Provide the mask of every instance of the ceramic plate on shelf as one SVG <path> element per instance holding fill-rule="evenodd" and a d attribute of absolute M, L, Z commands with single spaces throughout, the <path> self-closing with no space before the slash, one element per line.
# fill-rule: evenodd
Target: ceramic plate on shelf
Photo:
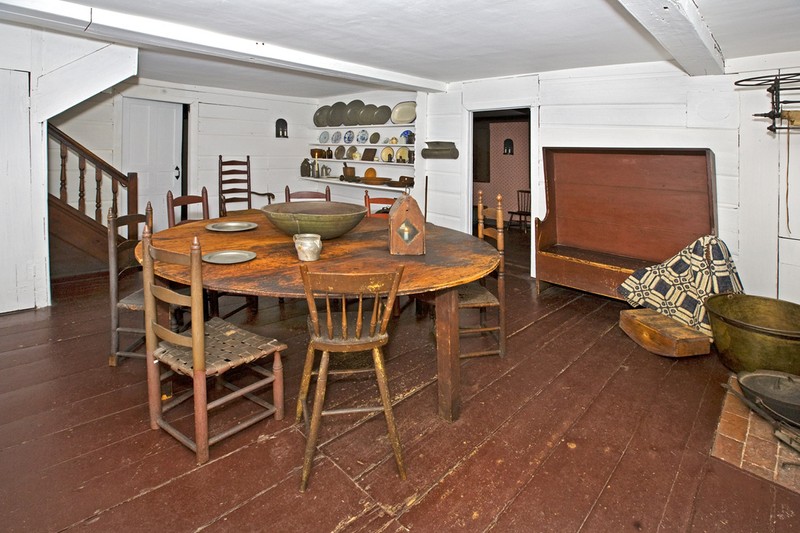
<path fill-rule="evenodd" d="M 330 111 L 328 116 L 327 125 L 333 127 L 337 127 L 342 125 L 345 117 L 346 109 L 346 104 L 343 102 L 336 102 L 331 106 Z"/>
<path fill-rule="evenodd" d="M 385 147 L 381 152 L 380 159 L 384 162 L 388 162 L 392 161 L 394 154 L 394 150 L 390 147 Z"/>
<path fill-rule="evenodd" d="M 409 124 L 414 122 L 416 117 L 416 102 L 412 101 L 408 101 L 397 104 L 391 111 L 391 119 L 394 124 Z"/>
<path fill-rule="evenodd" d="M 359 131 L 356 139 L 359 144 L 363 144 L 367 142 L 369 135 L 367 131 L 368 130 L 363 129 Z"/>
<path fill-rule="evenodd" d="M 392 111 L 389 106 L 384 105 L 377 108 L 373 118 L 373 124 L 378 125 L 384 124 L 389 121 L 391 117 Z"/>
<path fill-rule="evenodd" d="M 377 176 L 377 173 L 374 167 L 368 167 L 364 172 L 364 177 L 369 178 L 373 178 Z"/>
<path fill-rule="evenodd" d="M 347 104 L 346 109 L 344 120 L 344 125 L 349 126 L 359 125 L 359 117 L 360 113 L 364 106 L 364 102 L 360 100 L 356 99 Z"/>
<path fill-rule="evenodd" d="M 319 127 L 323 127 L 328 125 L 328 119 L 331 107 L 327 105 L 324 105 L 317 110 L 314 115 L 313 120 L 315 126 Z"/>
<path fill-rule="evenodd" d="M 407 144 L 409 136 L 412 134 L 411 130 L 404 130 L 400 135 L 401 141 Z"/>
<path fill-rule="evenodd" d="M 319 142 L 324 144 L 328 142 L 330 137 L 330 135 L 328 131 L 322 131 L 319 137 Z"/>
<path fill-rule="evenodd" d="M 203 261 L 216 264 L 235 264 L 249 261 L 255 258 L 256 254 L 252 251 L 238 250 L 225 250 L 206 254 L 202 256 Z"/>
<path fill-rule="evenodd" d="M 375 144 L 379 142 L 380 138 L 380 134 L 379 132 L 375 132 L 370 135 L 369 140 L 370 144 Z"/>
<path fill-rule="evenodd" d="M 334 155 L 335 159 L 343 159 L 345 155 L 345 147 L 340 145 L 336 149 Z"/>
<path fill-rule="evenodd" d="M 366 104 L 361 110 L 359 114 L 359 125 L 369 125 L 373 123 L 374 117 L 378 107 L 373 104 Z"/>
<path fill-rule="evenodd" d="M 349 130 L 345 132 L 343 139 L 345 143 L 352 143 L 354 139 L 354 132 L 351 130 Z"/>
<path fill-rule="evenodd" d="M 345 157 L 347 159 L 360 159 L 360 155 L 356 155 L 358 154 L 358 149 L 354 146 L 350 146 L 347 150 Z"/>
<path fill-rule="evenodd" d="M 240 221 L 228 221 L 226 222 L 219 222 L 206 225 L 206 229 L 210 231 L 223 232 L 236 232 L 252 230 L 258 226 L 257 223 Z"/>
<path fill-rule="evenodd" d="M 332 135 L 330 139 L 330 143 L 336 144 L 340 142 L 342 136 L 340 131 L 335 131 Z"/>
<path fill-rule="evenodd" d="M 408 163 L 409 151 L 407 147 L 401 147 L 396 150 L 395 158 L 396 162 L 401 163 Z"/>

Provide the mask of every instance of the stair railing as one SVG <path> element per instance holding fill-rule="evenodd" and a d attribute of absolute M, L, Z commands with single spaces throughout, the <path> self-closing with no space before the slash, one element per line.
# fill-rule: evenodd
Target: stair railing
<path fill-rule="evenodd" d="M 112 210 L 119 215 L 138 213 L 138 174 L 132 171 L 126 175 L 112 166 L 76 141 L 52 124 L 48 124 L 48 136 L 59 144 L 60 151 L 59 188 L 59 199 L 68 204 L 68 160 L 70 155 L 77 156 L 78 182 L 78 211 L 102 224 L 106 223 L 102 207 L 102 190 L 105 177 L 111 180 Z M 87 212 L 86 199 L 86 187 L 87 163 L 90 171 L 94 168 L 95 194 L 94 216 Z M 119 187 L 127 190 L 126 213 L 120 213 L 118 207 Z"/>

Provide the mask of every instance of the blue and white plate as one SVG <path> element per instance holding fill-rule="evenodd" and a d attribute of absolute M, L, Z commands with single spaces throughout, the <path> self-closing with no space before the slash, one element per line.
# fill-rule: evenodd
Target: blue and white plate
<path fill-rule="evenodd" d="M 319 137 L 319 142 L 324 144 L 328 142 L 329 140 L 329 135 L 330 135 L 328 131 L 322 131 Z"/>
<path fill-rule="evenodd" d="M 330 139 L 330 143 L 336 144 L 340 142 L 341 138 L 342 135 L 340 131 L 335 131 L 332 135 Z"/>
<path fill-rule="evenodd" d="M 369 138 L 369 134 L 366 129 L 361 129 L 363 130 L 360 130 L 357 136 L 357 141 L 359 144 L 363 144 L 367 142 Z"/>
<path fill-rule="evenodd" d="M 352 142 L 354 138 L 354 132 L 351 130 L 349 130 L 345 132 L 344 137 L 344 142 L 347 143 L 352 143 Z"/>

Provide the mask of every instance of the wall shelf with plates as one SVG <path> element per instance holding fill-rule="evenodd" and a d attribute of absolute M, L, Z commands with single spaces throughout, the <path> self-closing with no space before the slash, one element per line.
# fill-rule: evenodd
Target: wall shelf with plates
<path fill-rule="evenodd" d="M 404 187 L 396 187 L 384 185 L 367 184 L 359 182 L 355 182 L 341 181 L 337 178 L 319 178 L 301 177 L 299 180 L 311 182 L 318 184 L 331 185 L 338 185 L 351 188 L 380 190 L 393 192 L 399 195 L 406 190 Z"/>
<path fill-rule="evenodd" d="M 348 187 L 369 188 L 400 193 L 405 188 L 338 180 L 344 173 L 344 165 L 355 168 L 356 179 L 366 176 L 379 176 L 396 184 L 402 175 L 412 180 L 415 173 L 416 152 L 416 102 L 410 100 L 397 103 L 394 107 L 365 104 L 362 100 L 354 100 L 349 103 L 339 102 L 318 108 L 313 118 L 314 128 L 310 131 L 316 138 L 310 139 L 309 145 L 311 156 L 311 177 L 301 179 Z M 327 178 L 313 178 L 315 165 L 321 169 L 320 175 L 327 175 Z"/>

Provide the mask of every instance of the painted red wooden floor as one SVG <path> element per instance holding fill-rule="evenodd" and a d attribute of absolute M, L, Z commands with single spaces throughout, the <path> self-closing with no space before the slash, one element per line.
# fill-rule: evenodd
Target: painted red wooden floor
<path fill-rule="evenodd" d="M 297 491 L 305 433 L 288 418 L 280 423 L 270 419 L 212 448 L 212 461 L 198 468 L 191 453 L 164 432 L 148 429 L 143 361 L 129 359 L 116 369 L 106 366 L 109 338 L 106 287 L 100 282 L 84 287 L 62 285 L 52 308 L 0 316 L 0 528 L 4 531 L 167 531 L 372 532 L 431 531 L 560 532 L 583 531 L 703 531 L 800 532 L 800 496 L 709 456 L 728 374 L 713 356 L 679 360 L 656 357 L 639 348 L 616 326 L 622 303 L 556 287 L 537 296 L 523 260 L 515 260 L 514 249 L 523 257 L 530 251 L 518 243 L 509 256 L 509 356 L 465 361 L 462 366 L 463 413 L 455 424 L 436 417 L 435 349 L 430 317 L 419 318 L 408 307 L 392 327 L 387 363 L 409 479 L 398 480 L 382 417 L 325 418 L 308 492 Z M 257 316 L 236 315 L 242 325 L 286 341 L 286 398 L 292 412 L 306 341 L 303 302 L 288 302 L 281 310 L 274 300 L 263 299 Z M 377 394 L 371 382 L 339 382 L 330 386 L 329 403 L 367 403 Z"/>

